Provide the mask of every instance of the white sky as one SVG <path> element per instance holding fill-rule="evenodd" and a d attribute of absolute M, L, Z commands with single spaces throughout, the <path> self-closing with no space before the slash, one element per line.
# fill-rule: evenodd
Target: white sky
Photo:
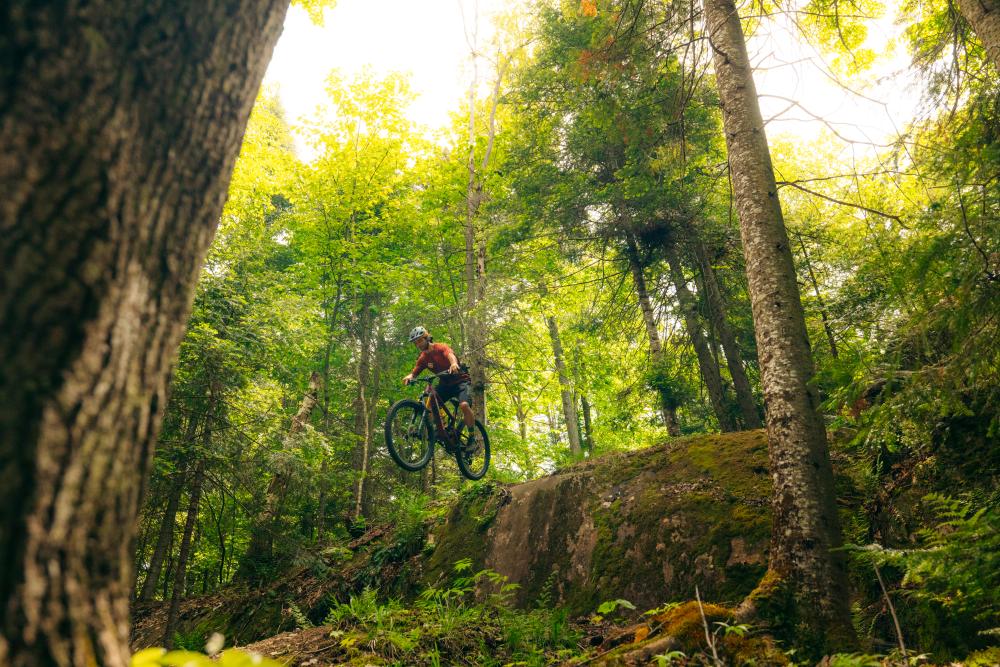
<path fill-rule="evenodd" d="M 417 100 L 409 111 L 410 119 L 434 129 L 449 123 L 449 115 L 466 97 L 470 78 L 469 49 L 463 27 L 462 4 L 471 28 L 474 21 L 476 0 L 338 0 L 335 8 L 327 12 L 325 26 L 314 26 L 301 9 L 292 6 L 265 80 L 276 86 L 291 123 L 312 114 L 323 100 L 326 75 L 335 68 L 350 77 L 368 66 L 374 73 L 409 72 Z M 917 99 L 901 80 L 879 81 L 884 76 L 906 67 L 905 49 L 888 48 L 899 28 L 884 20 L 870 30 L 869 44 L 885 55 L 866 76 L 872 84 L 852 83 L 853 88 L 885 104 L 869 101 L 842 89 L 822 74 L 821 57 L 799 38 L 796 30 L 785 20 L 750 39 L 751 59 L 769 68 L 756 74 L 764 118 L 770 118 L 789 106 L 787 101 L 766 97 L 770 95 L 793 99 L 852 139 L 880 143 L 891 139 L 914 115 Z M 799 108 L 792 108 L 768 124 L 768 136 L 788 135 L 804 142 L 819 136 L 826 126 Z M 509 0 L 478 0 L 481 42 L 489 30 L 489 12 L 511 4 Z"/>

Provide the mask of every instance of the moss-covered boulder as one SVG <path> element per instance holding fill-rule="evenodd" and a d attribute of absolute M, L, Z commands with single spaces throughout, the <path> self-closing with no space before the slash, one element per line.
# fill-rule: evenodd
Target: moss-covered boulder
<path fill-rule="evenodd" d="M 472 488 L 434 533 L 434 547 L 422 574 L 428 583 L 445 577 L 455 561 L 469 557 L 475 566 L 495 570 L 519 585 L 515 602 L 526 607 L 540 598 L 568 607 L 572 613 L 590 613 L 601 601 L 623 597 L 641 608 L 652 608 L 670 600 L 692 600 L 697 585 L 704 600 L 735 603 L 749 593 L 765 571 L 770 524 L 766 437 L 763 431 L 682 438 L 654 448 L 592 459 L 538 480 L 509 487 L 488 485 Z"/>

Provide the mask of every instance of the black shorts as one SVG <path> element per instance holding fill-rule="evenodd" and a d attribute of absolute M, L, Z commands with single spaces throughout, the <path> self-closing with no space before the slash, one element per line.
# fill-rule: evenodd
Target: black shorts
<path fill-rule="evenodd" d="M 439 383 L 436 388 L 439 397 L 442 402 L 446 402 L 452 398 L 457 398 L 459 403 L 465 402 L 472 406 L 471 391 L 471 383 L 467 381 L 454 384 L 445 384 Z"/>

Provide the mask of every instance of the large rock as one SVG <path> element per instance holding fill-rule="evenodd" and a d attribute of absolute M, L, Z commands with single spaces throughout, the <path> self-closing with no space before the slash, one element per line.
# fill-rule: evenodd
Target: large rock
<path fill-rule="evenodd" d="M 456 560 L 470 558 L 474 568 L 491 568 L 519 585 L 514 597 L 519 605 L 529 606 L 539 601 L 566 605 L 572 613 L 588 613 L 604 600 L 625 598 L 640 608 L 653 608 L 668 601 L 692 599 L 697 585 L 704 600 L 735 603 L 751 591 L 766 569 L 770 524 L 770 485 L 767 469 L 767 442 L 763 430 L 743 433 L 690 437 L 649 449 L 600 457 L 537 480 L 509 487 L 490 485 L 476 487 L 463 497 L 434 535 L 434 550 L 425 565 L 424 578 L 429 584 L 446 578 Z"/>
<path fill-rule="evenodd" d="M 472 570 L 493 569 L 521 586 L 514 593 L 518 606 L 563 604 L 573 614 L 591 613 L 604 600 L 624 598 L 644 610 L 672 601 L 692 600 L 696 584 L 704 601 L 733 603 L 749 592 L 764 573 L 770 528 L 769 483 L 766 467 L 766 439 L 762 430 L 735 434 L 696 436 L 640 451 L 602 456 L 531 482 L 516 485 L 482 484 L 470 487 L 425 541 L 425 532 L 377 529 L 350 545 L 318 554 L 316 566 L 295 568 L 261 589 L 232 588 L 182 602 L 177 630 L 191 643 L 203 642 L 213 632 L 222 632 L 230 642 L 250 643 L 296 627 L 293 607 L 307 616 L 312 623 L 321 624 L 334 600 L 345 601 L 370 586 L 384 595 L 410 600 L 427 584 L 451 586 L 455 561 L 471 558 Z M 162 643 L 167 606 L 156 602 L 136 608 L 132 647 L 138 649 Z"/>

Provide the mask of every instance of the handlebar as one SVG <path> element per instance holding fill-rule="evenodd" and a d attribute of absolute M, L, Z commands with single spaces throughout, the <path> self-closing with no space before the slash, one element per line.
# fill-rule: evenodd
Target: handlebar
<path fill-rule="evenodd" d="M 413 381 L 418 381 L 431 382 L 435 379 L 450 375 L 452 374 L 450 370 L 446 370 L 426 377 L 422 377 L 414 378 Z"/>
<path fill-rule="evenodd" d="M 439 373 L 433 374 L 423 377 L 416 377 L 410 380 L 410 384 L 420 381 L 431 383 L 436 379 L 451 375 L 451 370 L 446 370 Z"/>

